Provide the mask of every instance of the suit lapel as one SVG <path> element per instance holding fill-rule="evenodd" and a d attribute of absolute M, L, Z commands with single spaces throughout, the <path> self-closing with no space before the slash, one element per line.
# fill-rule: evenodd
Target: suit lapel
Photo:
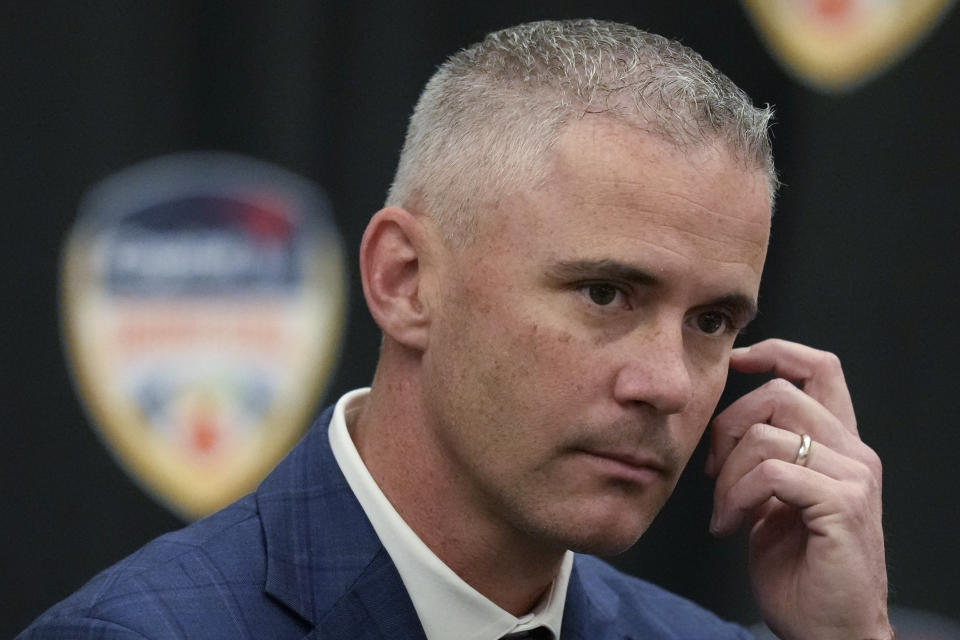
<path fill-rule="evenodd" d="M 423 638 L 422 627 L 397 571 L 342 474 L 330 448 L 327 429 L 332 413 L 332 407 L 320 417 L 305 437 L 261 484 L 256 495 L 266 542 L 267 558 L 266 592 L 316 627 L 309 638 L 357 638 L 364 639 Z"/>
<path fill-rule="evenodd" d="M 369 566 L 363 571 L 354 585 L 333 607 L 323 619 L 319 621 L 313 633 L 308 638 L 335 640 L 345 638 L 369 640 L 395 640 L 400 638 L 414 640 L 426 640 L 421 624 L 394 565 L 385 550 L 381 548 Z"/>
<path fill-rule="evenodd" d="M 576 556 L 568 587 L 561 630 L 561 640 L 625 640 L 634 637 L 622 627 L 617 612 L 619 598 L 608 586 L 584 570 L 578 556 Z"/>

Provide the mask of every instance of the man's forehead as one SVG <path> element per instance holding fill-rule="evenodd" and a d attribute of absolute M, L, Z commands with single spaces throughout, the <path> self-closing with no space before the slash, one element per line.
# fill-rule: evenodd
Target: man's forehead
<path fill-rule="evenodd" d="M 580 156 L 587 150 L 592 151 L 594 159 L 603 161 L 604 154 L 633 149 L 637 154 L 637 159 L 644 161 L 644 149 L 655 148 L 657 154 L 682 158 L 692 162 L 703 162 L 720 156 L 733 168 L 761 176 L 771 205 L 776 187 L 771 192 L 772 168 L 767 163 L 743 147 L 744 141 L 730 138 L 731 132 L 722 130 L 708 130 L 693 122 L 687 122 L 687 116 L 676 114 L 674 122 L 665 122 L 663 114 L 648 116 L 641 112 L 627 111 L 611 111 L 589 112 L 560 126 L 551 149 L 552 157 L 548 162 L 562 160 L 564 153 Z"/>
<path fill-rule="evenodd" d="M 755 181 L 765 186 L 766 180 L 765 170 L 758 166 L 752 166 L 724 140 L 720 136 L 706 137 L 700 142 L 680 143 L 668 137 L 656 128 L 602 114 L 589 114 L 568 124 L 561 129 L 548 161 L 548 174 L 565 179 L 573 173 L 588 175 L 591 169 L 605 179 L 641 182 L 649 175 L 651 166 L 669 165 L 674 171 L 663 173 L 661 177 L 688 178 L 703 177 L 701 169 L 707 165 L 724 168 L 723 175 L 749 176 L 748 180 L 737 186 L 738 190 L 752 188 Z M 695 184 L 703 181 L 691 180 Z"/>
<path fill-rule="evenodd" d="M 692 244 L 751 245 L 754 252 L 764 252 L 770 224 L 770 213 L 765 174 L 761 169 L 748 167 L 721 145 L 681 149 L 658 136 L 606 118 L 568 124 L 554 150 L 546 180 L 535 188 L 518 193 L 509 212 L 530 219 L 519 221 L 533 234 L 545 231 L 535 226 L 586 228 L 597 242 L 615 241 L 618 236 L 638 227 L 638 218 L 642 218 L 644 238 L 655 242 L 662 234 L 686 235 Z"/>

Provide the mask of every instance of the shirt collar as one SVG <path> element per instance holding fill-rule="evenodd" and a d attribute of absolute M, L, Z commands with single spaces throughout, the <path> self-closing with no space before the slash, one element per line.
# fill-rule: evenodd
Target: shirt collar
<path fill-rule="evenodd" d="M 559 638 L 565 599 L 573 562 L 573 553 L 567 550 L 562 561 L 560 570 L 550 589 L 533 611 L 519 618 L 504 610 L 470 586 L 435 555 L 398 514 L 369 473 L 356 449 L 347 427 L 347 414 L 365 401 L 369 387 L 347 393 L 337 402 L 329 427 L 329 439 L 336 460 L 344 476 L 394 564 L 408 592 L 428 640 L 444 638 L 461 638 L 465 640 L 496 640 L 506 634 L 544 626 L 552 631 L 554 638 Z"/>

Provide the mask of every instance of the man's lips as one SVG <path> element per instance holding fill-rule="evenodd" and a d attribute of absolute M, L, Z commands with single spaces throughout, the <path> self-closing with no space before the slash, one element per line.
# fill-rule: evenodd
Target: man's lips
<path fill-rule="evenodd" d="M 659 479 L 667 474 L 667 466 L 660 458 L 640 452 L 596 449 L 583 449 L 579 452 L 584 454 L 590 463 L 600 468 L 606 473 L 638 482 L 645 483 Z"/>

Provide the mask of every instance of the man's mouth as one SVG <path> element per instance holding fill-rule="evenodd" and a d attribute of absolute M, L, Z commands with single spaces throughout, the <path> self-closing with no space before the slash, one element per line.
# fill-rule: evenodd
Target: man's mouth
<path fill-rule="evenodd" d="M 641 484 L 647 484 L 663 479 L 668 473 L 668 467 L 659 456 L 635 451 L 628 451 L 597 449 L 583 449 L 578 451 L 583 455 L 587 463 L 599 470 L 603 474 L 613 476 L 620 479 Z"/>

